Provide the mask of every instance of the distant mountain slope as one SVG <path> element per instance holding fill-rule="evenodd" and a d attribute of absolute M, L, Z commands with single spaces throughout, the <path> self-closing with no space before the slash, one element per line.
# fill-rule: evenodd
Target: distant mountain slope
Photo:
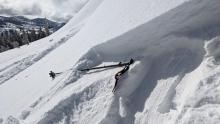
<path fill-rule="evenodd" d="M 62 27 L 65 23 L 60 23 L 49 20 L 45 18 L 41 18 L 29 19 L 22 16 L 6 17 L 0 16 L 0 52 L 2 52 L 22 46 L 22 45 L 29 44 L 29 42 L 33 42 L 40 39 L 45 37 L 48 36 Z"/>
<path fill-rule="evenodd" d="M 55 31 L 62 27 L 65 23 L 62 23 L 56 22 L 43 18 L 28 19 L 28 18 L 22 16 L 18 16 L 8 17 L 0 16 L 0 31 L 4 31 L 6 29 L 11 29 L 22 28 L 27 29 L 43 27 L 45 24 L 45 22 L 47 22 L 50 30 Z"/>

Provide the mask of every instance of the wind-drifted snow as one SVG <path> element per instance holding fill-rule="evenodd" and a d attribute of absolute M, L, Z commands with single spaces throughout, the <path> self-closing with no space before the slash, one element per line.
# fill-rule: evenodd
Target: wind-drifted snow
<path fill-rule="evenodd" d="M 47 38 L 23 47 L 5 52 L 0 54 L 0 123 L 11 124 L 23 123 L 34 124 L 76 124 L 147 124 L 181 124 L 220 123 L 219 87 L 220 79 L 220 61 L 220 4 L 219 0 L 178 0 L 157 0 L 153 1 L 149 0 L 119 0 L 115 1 L 109 0 L 90 0 L 76 16 L 66 25 L 61 29 Z M 135 58 L 135 64 L 131 65 L 130 70 L 121 78 L 114 94 L 111 92 L 114 85 L 114 75 L 123 68 L 108 69 L 86 72 L 79 72 L 78 69 L 104 65 L 114 64 L 120 61 L 129 61 L 130 58 Z M 47 75 L 50 70 L 62 73 L 53 80 Z"/>

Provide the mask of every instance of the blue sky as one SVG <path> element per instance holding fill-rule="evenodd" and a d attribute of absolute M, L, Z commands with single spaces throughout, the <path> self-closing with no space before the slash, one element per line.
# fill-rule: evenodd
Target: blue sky
<path fill-rule="evenodd" d="M 46 18 L 61 22 L 69 20 L 75 13 L 79 11 L 79 9 L 89 0 L 0 0 L 0 15 L 7 16 L 21 15 L 26 16 L 31 18 L 40 17 L 46 17 Z"/>

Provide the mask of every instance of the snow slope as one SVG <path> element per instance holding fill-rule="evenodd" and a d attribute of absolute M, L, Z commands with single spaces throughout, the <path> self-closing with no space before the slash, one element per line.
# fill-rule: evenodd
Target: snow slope
<path fill-rule="evenodd" d="M 220 4 L 219 0 L 181 0 L 177 1 L 173 0 L 119 0 L 115 1 L 107 0 L 90 0 L 78 14 L 70 22 L 57 32 L 46 38 L 27 46 L 6 52 L 0 54 L 1 81 L 0 86 L 0 123 L 42 124 L 51 124 L 55 123 L 60 124 L 86 124 L 90 123 L 101 124 L 162 124 L 213 123 L 220 123 L 219 102 L 220 44 L 220 16 Z M 136 62 L 122 78 L 114 94 L 111 91 L 114 84 L 114 74 L 118 72 L 121 68 L 93 71 L 85 73 L 76 70 L 79 69 L 90 67 L 115 63 L 119 61 L 127 61 L 131 58 L 135 58 Z M 51 80 L 47 73 L 51 70 L 58 72 L 63 72 L 55 80 Z"/>
<path fill-rule="evenodd" d="M 51 53 L 54 49 L 58 47 L 79 31 L 81 26 L 83 25 L 83 22 L 89 14 L 84 17 L 80 16 L 75 18 L 72 22 L 75 22 L 71 25 L 67 24 L 60 30 L 48 37 L 39 41 L 28 46 L 21 47 L 21 49 L 17 49 L 11 50 L 7 52 L 1 53 L 1 84 L 0 96 L 2 99 L 1 106 L 1 110 L 0 116 L 7 116 L 14 113 L 17 113 L 23 109 L 24 104 L 30 104 L 30 100 L 31 101 L 39 97 L 47 90 L 54 85 L 48 76 L 48 71 L 53 69 L 58 71 L 60 70 L 64 70 L 68 68 L 68 66 L 72 66 L 72 61 L 66 61 L 70 58 L 67 55 L 65 59 L 65 52 L 60 54 L 60 58 L 56 53 Z M 48 55 L 56 56 L 54 60 L 44 58 Z M 41 67 L 42 71 L 40 72 L 35 69 Z M 69 64 L 62 63 L 64 62 L 62 61 L 69 62 Z M 14 101 L 18 101 L 15 106 Z M 91 7 L 95 8 L 96 4 Z M 44 62 L 40 60 L 45 59 Z M 80 21 L 79 23 L 79 19 L 83 19 Z M 63 57 L 63 60 L 59 59 Z M 17 82 L 18 84 L 13 83 Z M 95 2 L 90 2 L 93 3 Z"/>

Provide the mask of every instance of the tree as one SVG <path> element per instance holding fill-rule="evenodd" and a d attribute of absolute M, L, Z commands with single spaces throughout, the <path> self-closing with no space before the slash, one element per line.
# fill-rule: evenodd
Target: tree
<path fill-rule="evenodd" d="M 44 36 L 42 36 L 42 31 L 43 33 L 41 26 L 38 31 L 38 38 L 36 39 L 40 39 Z"/>
<path fill-rule="evenodd" d="M 45 36 L 49 36 L 50 35 L 49 28 L 48 20 L 45 18 Z"/>
<path fill-rule="evenodd" d="M 32 42 L 38 39 L 37 38 L 37 37 L 35 29 L 33 28 L 31 31 L 30 38 L 31 40 L 30 41 Z"/>
<path fill-rule="evenodd" d="M 24 44 L 28 44 L 29 46 L 28 34 L 29 33 L 23 30 L 22 31 L 22 41 Z"/>
<path fill-rule="evenodd" d="M 15 31 L 15 39 L 18 43 L 18 47 L 23 45 L 22 40 L 22 38 L 19 32 L 17 31 Z"/>

